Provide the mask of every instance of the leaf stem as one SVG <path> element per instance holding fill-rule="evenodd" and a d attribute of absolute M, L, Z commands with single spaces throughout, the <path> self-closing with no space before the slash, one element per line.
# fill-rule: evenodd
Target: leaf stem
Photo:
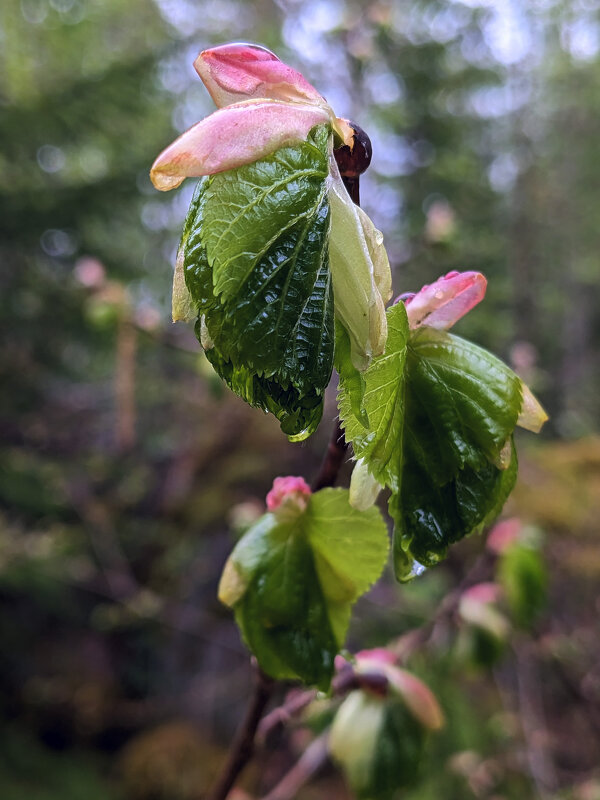
<path fill-rule="evenodd" d="M 335 424 L 321 467 L 311 486 L 313 492 L 317 491 L 323 488 L 330 487 L 334 485 L 343 462 L 348 445 L 345 439 L 339 418 L 337 418 Z"/>

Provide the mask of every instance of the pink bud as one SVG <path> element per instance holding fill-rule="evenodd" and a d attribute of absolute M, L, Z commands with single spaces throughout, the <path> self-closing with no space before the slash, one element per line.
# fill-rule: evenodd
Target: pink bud
<path fill-rule="evenodd" d="M 302 510 L 306 507 L 307 498 L 311 496 L 311 490 L 304 478 L 296 476 L 286 476 L 274 478 L 273 486 L 266 498 L 267 510 L 274 511 L 279 508 L 285 503 L 287 505 L 290 501 L 295 504 L 302 506 Z"/>
<path fill-rule="evenodd" d="M 399 298 L 405 301 L 410 329 L 414 329 L 422 325 L 444 330 L 449 328 L 484 298 L 487 284 L 486 278 L 479 272 L 463 272 L 451 271 L 430 285 L 425 285 L 415 296 L 403 295 Z"/>
<path fill-rule="evenodd" d="M 363 650 L 355 654 L 357 661 L 367 661 L 382 664 L 394 664 L 396 657 L 391 651 L 384 648 L 372 648 L 374 649 Z"/>
<path fill-rule="evenodd" d="M 509 518 L 496 524 L 488 536 L 486 545 L 489 550 L 498 555 L 502 554 L 511 544 L 518 540 L 523 524 L 521 520 L 517 518 Z"/>
<path fill-rule="evenodd" d="M 485 630 L 501 641 L 505 640 L 509 630 L 508 620 L 497 610 L 496 605 L 503 595 L 502 587 L 492 582 L 485 582 L 473 586 L 462 593 L 458 607 L 458 613 L 465 622 L 478 628 Z"/>
<path fill-rule="evenodd" d="M 268 49 L 256 45 L 240 43 L 231 43 L 208 49 L 200 53 L 194 63 L 195 68 L 217 106 L 221 107 L 243 100 L 254 98 L 266 98 L 286 101 L 307 103 L 325 106 L 326 102 L 311 84 L 296 70 L 282 62 Z"/>
<path fill-rule="evenodd" d="M 490 604 L 497 603 L 501 596 L 502 590 L 498 584 L 491 582 L 484 582 L 474 585 L 465 590 L 461 595 L 461 599 L 467 600 L 483 604 Z"/>

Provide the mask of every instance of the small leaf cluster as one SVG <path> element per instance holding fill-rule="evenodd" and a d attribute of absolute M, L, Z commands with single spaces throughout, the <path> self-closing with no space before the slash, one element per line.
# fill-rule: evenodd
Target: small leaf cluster
<path fill-rule="evenodd" d="M 196 318 L 196 333 L 213 368 L 242 399 L 276 416 L 290 440 L 302 440 L 313 432 L 321 419 L 324 396 L 334 365 L 339 373 L 338 402 L 341 422 L 358 461 L 350 491 L 326 489 L 308 497 L 290 514 L 289 503 L 264 515 L 243 537 L 227 562 L 219 597 L 232 608 L 243 637 L 264 671 L 275 678 L 299 680 L 326 690 L 334 672 L 334 658 L 343 646 L 354 602 L 379 578 L 387 557 L 387 527 L 374 502 L 381 487 L 390 489 L 389 512 L 394 523 L 393 560 L 396 577 L 403 582 L 443 559 L 449 546 L 491 522 L 500 511 L 516 480 L 517 458 L 513 442 L 514 428 L 544 414 L 515 373 L 488 352 L 434 325 L 449 325 L 478 300 L 483 278 L 477 273 L 453 274 L 424 289 L 407 305 L 399 301 L 385 313 L 385 346 L 380 354 L 357 358 L 353 334 L 338 311 L 338 297 L 332 277 L 333 266 L 342 262 L 339 236 L 331 257 L 331 198 L 328 153 L 331 131 L 326 124 L 312 129 L 306 141 L 283 147 L 257 161 L 200 179 L 184 228 L 175 273 L 174 316 Z"/>
<path fill-rule="evenodd" d="M 263 516 L 242 538 L 234 549 L 225 567 L 219 590 L 219 598 L 232 608 L 245 641 L 257 658 L 263 670 L 275 678 L 300 680 L 327 691 L 334 671 L 334 659 L 344 643 L 353 604 L 380 576 L 386 561 L 389 547 L 386 527 L 379 511 L 374 507 L 362 512 L 352 508 L 348 501 L 348 490 L 324 489 L 311 495 L 306 502 L 291 508 L 289 503 Z"/>
<path fill-rule="evenodd" d="M 352 154 L 358 135 L 357 128 L 336 117 L 330 106 L 304 78 L 264 48 L 234 43 L 202 52 L 194 64 L 219 109 L 185 133 L 157 157 L 151 174 L 158 189 L 171 189 L 188 176 L 200 177 L 184 227 L 174 274 L 173 319 L 195 319 L 197 336 L 215 372 L 246 402 L 276 416 L 291 441 L 300 441 L 314 433 L 323 413 L 324 395 L 335 366 L 339 376 L 338 404 L 341 424 L 358 460 L 350 491 L 326 489 L 311 495 L 303 479 L 283 479 L 275 505 L 242 537 L 225 566 L 219 597 L 232 608 L 243 636 L 264 671 L 275 678 L 297 679 L 327 691 L 333 675 L 335 656 L 343 646 L 353 604 L 380 577 L 388 554 L 387 526 L 374 502 L 382 486 L 390 490 L 389 511 L 394 524 L 393 560 L 396 577 L 403 582 L 441 561 L 451 544 L 484 527 L 499 513 L 515 482 L 518 462 L 512 438 L 517 423 L 538 431 L 546 416 L 534 397 L 510 369 L 487 351 L 448 332 L 448 328 L 483 298 L 487 280 L 478 272 L 453 272 L 385 310 L 391 295 L 391 273 L 381 233 L 352 201 L 342 181 L 334 153 L 336 144 Z"/>

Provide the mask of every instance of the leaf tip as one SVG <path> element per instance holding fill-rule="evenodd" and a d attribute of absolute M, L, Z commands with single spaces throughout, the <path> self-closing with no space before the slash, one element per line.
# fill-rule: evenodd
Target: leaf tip
<path fill-rule="evenodd" d="M 245 593 L 248 584 L 233 562 L 230 557 L 226 563 L 219 583 L 218 592 L 218 599 L 225 605 L 232 609 Z"/>
<path fill-rule="evenodd" d="M 522 404 L 517 423 L 517 425 L 534 433 L 539 433 L 545 422 L 549 419 L 548 415 L 537 399 L 533 394 L 527 385 L 521 382 L 522 394 Z"/>

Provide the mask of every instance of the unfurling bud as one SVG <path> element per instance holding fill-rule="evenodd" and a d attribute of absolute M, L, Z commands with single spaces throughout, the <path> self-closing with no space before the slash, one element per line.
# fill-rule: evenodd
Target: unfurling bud
<path fill-rule="evenodd" d="M 359 798 L 392 797 L 399 788 L 411 785 L 417 779 L 428 733 L 443 726 L 443 716 L 436 699 L 427 686 L 412 674 L 393 666 L 393 655 L 382 648 L 358 653 L 355 671 L 360 682 L 361 674 L 372 676 L 378 669 L 387 680 L 387 694 L 361 689 L 351 692 L 339 708 L 331 730 L 329 746 L 332 757 L 341 765 L 351 786 Z"/>
<path fill-rule="evenodd" d="M 311 489 L 303 478 L 298 476 L 275 477 L 272 488 L 266 497 L 267 510 L 273 512 L 279 515 L 283 515 L 302 513 L 306 508 L 311 493 Z"/>

